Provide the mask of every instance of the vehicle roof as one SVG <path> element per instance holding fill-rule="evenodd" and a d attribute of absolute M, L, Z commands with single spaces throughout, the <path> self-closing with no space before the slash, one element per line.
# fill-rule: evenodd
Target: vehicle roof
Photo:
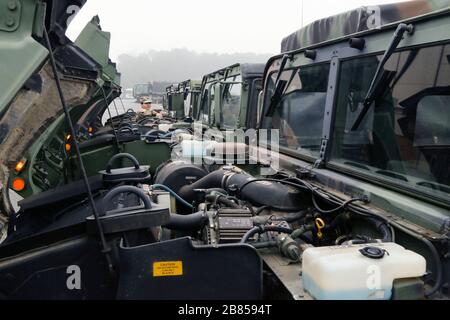
<path fill-rule="evenodd" d="M 266 64 L 241 64 L 241 69 L 243 78 L 248 78 L 260 76 L 264 73 L 265 65 Z"/>
<path fill-rule="evenodd" d="M 211 78 L 211 77 L 216 75 L 217 74 L 224 74 L 227 70 L 234 69 L 238 67 L 240 68 L 240 72 L 242 76 L 242 78 L 250 78 L 254 77 L 261 76 L 264 74 L 265 64 L 251 63 L 237 63 L 218 70 L 208 74 L 204 76 L 204 80 L 206 78 Z"/>
<path fill-rule="evenodd" d="M 296 50 L 313 45 L 365 31 L 378 28 L 385 25 L 414 17 L 419 16 L 450 7 L 450 0 L 413 0 L 410 1 L 392 4 L 368 6 L 364 6 L 339 14 L 318 20 L 293 33 L 282 40 L 281 49 L 282 53 Z"/>

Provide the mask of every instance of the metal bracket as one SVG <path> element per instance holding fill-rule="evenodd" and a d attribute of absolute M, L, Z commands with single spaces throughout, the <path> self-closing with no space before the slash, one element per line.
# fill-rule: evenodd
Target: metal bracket
<path fill-rule="evenodd" d="M 20 20 L 22 8 L 21 0 L 9 0 L 11 1 L 6 1 L 0 4 L 0 31 L 13 32 L 17 30 L 20 24 Z"/>
<path fill-rule="evenodd" d="M 323 139 L 321 145 L 320 149 L 319 158 L 315 163 L 314 167 L 317 168 L 322 168 L 326 160 L 327 151 L 328 143 L 328 139 Z"/>
<path fill-rule="evenodd" d="M 332 136 L 333 127 L 334 109 L 334 102 L 336 94 L 339 63 L 339 53 L 337 49 L 332 52 L 332 57 L 330 63 L 330 73 L 328 83 L 327 96 L 325 108 L 324 121 L 322 135 L 322 139 L 320 149 L 319 158 L 315 164 L 315 168 L 320 168 L 324 166 L 328 159 L 329 151 L 329 143 Z"/>

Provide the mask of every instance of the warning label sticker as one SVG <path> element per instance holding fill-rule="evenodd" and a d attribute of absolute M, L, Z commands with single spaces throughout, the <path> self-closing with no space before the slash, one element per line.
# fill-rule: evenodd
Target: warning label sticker
<path fill-rule="evenodd" d="M 183 262 L 181 261 L 173 261 L 171 262 L 154 262 L 153 265 L 153 277 L 163 277 L 182 276 L 183 274 Z"/>

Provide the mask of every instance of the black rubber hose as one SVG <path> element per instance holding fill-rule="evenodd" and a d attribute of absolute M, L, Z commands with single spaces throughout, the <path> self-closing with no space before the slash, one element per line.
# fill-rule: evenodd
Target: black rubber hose
<path fill-rule="evenodd" d="M 150 199 L 146 193 L 141 189 L 137 187 L 125 185 L 124 186 L 120 186 L 113 189 L 107 193 L 104 197 L 102 201 L 103 203 L 103 207 L 106 208 L 108 203 L 112 203 L 114 198 L 118 195 L 125 193 L 130 194 L 130 193 L 136 195 L 143 202 L 146 209 L 150 209 L 152 208 L 152 204 Z M 106 215 L 107 212 L 104 212 L 103 215 Z M 122 210 L 123 211 L 127 210 L 126 209 L 126 208 Z"/>
<path fill-rule="evenodd" d="M 226 190 L 225 190 L 221 188 L 211 188 L 213 189 L 208 189 L 203 192 L 206 194 L 210 194 L 214 192 L 226 195 L 227 194 Z"/>
<path fill-rule="evenodd" d="M 261 234 L 269 232 L 276 232 L 288 234 L 292 234 L 293 230 L 287 228 L 274 226 L 262 226 L 260 227 L 255 227 L 249 231 L 245 234 L 241 241 L 241 243 L 247 243 L 250 238 L 257 234 Z"/>
<path fill-rule="evenodd" d="M 263 249 L 270 248 L 278 246 L 278 245 L 277 241 L 267 241 L 265 242 L 258 242 L 248 243 L 256 249 Z"/>
<path fill-rule="evenodd" d="M 324 231 L 329 231 L 333 230 L 344 221 L 349 219 L 349 217 L 347 213 L 343 213 L 336 216 L 336 217 L 332 222 L 325 226 Z"/>
<path fill-rule="evenodd" d="M 196 201 L 196 194 L 195 190 L 200 189 L 223 188 L 229 191 L 236 189 L 240 190 L 239 195 L 240 199 L 248 201 L 256 206 L 267 206 L 279 211 L 294 212 L 298 211 L 304 208 L 300 195 L 300 193 L 292 192 L 292 186 L 289 187 L 276 181 L 267 181 L 267 179 L 260 180 L 267 183 L 255 183 L 260 181 L 256 180 L 250 175 L 241 173 L 233 173 L 223 170 L 218 170 L 209 174 L 205 177 L 190 185 L 186 185 L 179 190 L 179 195 L 188 201 Z M 245 186 L 244 190 L 241 189 Z"/>
<path fill-rule="evenodd" d="M 385 224 L 387 223 L 374 219 L 368 219 L 368 221 L 370 221 L 382 235 L 382 239 L 380 239 L 384 242 L 392 242 L 393 239 L 390 228 Z"/>
<path fill-rule="evenodd" d="M 131 128 L 133 128 L 131 124 L 129 123 L 122 122 L 119 127 L 119 130 L 125 128 L 133 129 Z"/>
<path fill-rule="evenodd" d="M 342 204 L 336 208 L 329 210 L 325 210 L 320 207 L 317 202 L 315 198 L 315 194 L 313 192 L 313 196 L 312 199 L 315 209 L 321 213 L 322 214 L 330 214 L 345 210 L 349 205 L 355 202 L 362 201 L 360 202 L 364 201 L 364 199 L 358 198 L 354 198 L 347 201 Z"/>
<path fill-rule="evenodd" d="M 305 208 L 302 190 L 301 191 L 298 187 L 286 184 L 277 180 L 263 179 L 258 179 L 246 174 L 236 174 L 229 177 L 226 182 L 226 187 L 239 190 L 237 194 L 239 198 L 250 202 L 255 206 L 268 206 L 278 211 L 285 212 L 297 212 Z"/>
<path fill-rule="evenodd" d="M 298 229 L 294 230 L 291 234 L 292 239 L 296 240 L 297 239 L 301 239 L 307 242 L 308 242 L 306 236 L 305 238 L 305 234 L 314 230 L 314 227 L 311 225 L 303 225 Z"/>
<path fill-rule="evenodd" d="M 392 237 L 391 232 L 389 228 L 386 224 L 381 224 L 378 229 L 382 234 L 382 241 L 385 242 L 392 242 Z"/>
<path fill-rule="evenodd" d="M 196 198 L 196 194 L 195 190 L 199 189 L 203 189 L 222 188 L 222 180 L 224 179 L 225 171 L 221 170 L 216 171 L 209 174 L 205 177 L 199 180 L 192 184 L 182 187 L 178 193 L 180 196 L 188 201 L 194 201 Z"/>
<path fill-rule="evenodd" d="M 184 215 L 170 214 L 170 222 L 166 225 L 162 227 L 172 230 L 183 231 L 197 231 L 203 228 L 207 222 L 208 218 L 204 212 L 199 212 L 192 214 L 188 215 Z"/>
<path fill-rule="evenodd" d="M 435 284 L 432 288 L 425 292 L 426 298 L 431 296 L 441 289 L 443 281 L 443 272 L 442 263 L 437 250 L 433 244 L 429 240 L 422 236 L 417 234 L 398 224 L 395 224 L 395 227 L 399 229 L 410 236 L 424 243 L 428 247 L 435 262 L 436 266 L 436 275 Z"/>
<path fill-rule="evenodd" d="M 271 208 L 267 206 L 263 206 L 263 207 L 258 208 L 255 213 L 255 216 L 259 216 L 264 210 L 270 209 Z"/>
<path fill-rule="evenodd" d="M 221 204 L 229 208 L 236 209 L 241 209 L 241 206 L 240 206 L 236 203 L 233 201 L 228 199 L 223 196 L 219 196 L 217 199 L 217 203 Z"/>
<path fill-rule="evenodd" d="M 234 209 L 241 209 L 241 205 L 240 207 L 238 204 L 231 200 L 226 198 L 226 196 L 222 195 L 210 195 L 206 197 L 206 200 L 209 202 L 221 204 L 225 206 L 226 207 Z"/>

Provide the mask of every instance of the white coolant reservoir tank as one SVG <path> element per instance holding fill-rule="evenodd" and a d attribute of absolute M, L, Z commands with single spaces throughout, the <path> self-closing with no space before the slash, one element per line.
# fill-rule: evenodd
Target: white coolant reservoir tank
<path fill-rule="evenodd" d="M 426 274 L 426 260 L 420 255 L 412 251 L 407 250 L 401 246 L 394 243 L 380 243 L 372 244 L 310 248 L 304 251 L 302 265 L 303 270 L 302 274 L 304 289 L 314 298 L 320 300 L 391 300 L 394 280 L 410 278 L 420 278 Z"/>

